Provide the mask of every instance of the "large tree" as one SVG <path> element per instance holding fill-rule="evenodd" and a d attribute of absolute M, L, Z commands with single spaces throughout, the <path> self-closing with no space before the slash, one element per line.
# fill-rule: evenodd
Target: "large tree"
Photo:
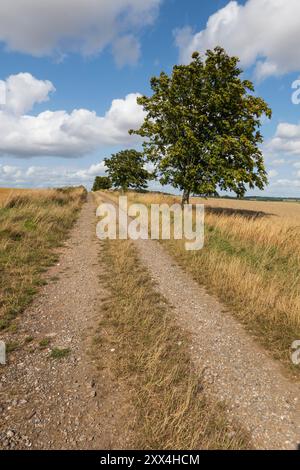
<path fill-rule="evenodd" d="M 170 184 L 183 191 L 182 203 L 188 202 L 191 193 L 206 196 L 216 194 L 218 190 L 232 190 L 239 197 L 244 195 L 247 187 L 263 189 L 267 179 L 262 154 L 259 145 L 263 139 L 259 130 L 263 114 L 271 118 L 271 110 L 263 99 L 253 95 L 254 87 L 250 81 L 241 79 L 242 70 L 238 67 L 238 57 L 229 57 L 222 48 L 217 47 L 213 50 L 208 50 L 204 57 L 195 52 L 189 65 L 175 65 L 171 77 L 162 71 L 159 77 L 151 78 L 152 97 L 143 96 L 138 98 L 138 103 L 142 105 L 147 114 L 141 128 L 129 132 L 138 134 L 144 138 L 144 151 L 147 158 L 155 164 L 162 184 Z"/>
<path fill-rule="evenodd" d="M 152 178 L 152 174 L 145 169 L 145 159 L 144 154 L 133 149 L 127 149 L 119 152 L 104 160 L 107 168 L 106 172 L 107 172 L 114 188 L 120 188 L 124 192 L 130 188 L 139 190 L 147 188 L 147 181 Z"/>
<path fill-rule="evenodd" d="M 96 176 L 94 182 L 92 189 L 92 191 L 106 190 L 111 188 L 112 187 L 112 183 L 109 177 L 105 176 Z"/>

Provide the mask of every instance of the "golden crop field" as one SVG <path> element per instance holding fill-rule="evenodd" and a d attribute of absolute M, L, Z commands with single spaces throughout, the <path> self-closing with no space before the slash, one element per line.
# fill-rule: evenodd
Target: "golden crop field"
<path fill-rule="evenodd" d="M 30 192 L 33 192 L 33 190 L 20 189 L 8 188 L 0 188 L 0 207 L 3 207 L 10 198 L 14 196 Z"/>
<path fill-rule="evenodd" d="M 216 212 L 231 215 L 240 215 L 245 217 L 249 216 L 249 218 L 255 217 L 261 220 L 268 220 L 268 225 L 273 224 L 281 227 L 292 226 L 300 226 L 300 203 L 286 201 L 286 202 L 242 200 L 216 199 L 210 199 L 192 198 L 192 202 L 198 202 L 202 203 L 207 207 L 216 208 Z"/>

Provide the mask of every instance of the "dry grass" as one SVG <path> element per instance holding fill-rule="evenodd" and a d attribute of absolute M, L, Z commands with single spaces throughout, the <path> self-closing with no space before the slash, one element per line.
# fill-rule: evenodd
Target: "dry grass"
<path fill-rule="evenodd" d="M 38 288 L 43 282 L 41 274 L 47 267 L 55 262 L 57 258 L 55 250 L 62 242 L 76 219 L 79 210 L 86 196 L 85 188 L 66 188 L 54 190 L 0 190 L 0 300 L 0 329 L 9 327 L 16 316 L 28 305 Z"/>
<path fill-rule="evenodd" d="M 228 422 L 227 415 L 223 407 L 207 398 L 201 378 L 193 369 L 188 351 L 189 339 L 174 323 L 162 299 L 158 294 L 144 266 L 140 266 L 132 241 L 104 241 L 102 257 L 107 269 L 107 283 L 112 296 L 104 306 L 104 317 L 101 323 L 96 346 L 102 349 L 100 356 L 105 363 L 101 365 L 110 369 L 119 380 L 123 381 L 131 396 L 131 400 L 134 405 L 136 418 L 134 424 L 129 420 L 134 437 L 133 448 L 144 449 L 222 449 L 245 448 L 250 446 L 244 434 L 237 425 Z"/>
<path fill-rule="evenodd" d="M 200 283 L 206 285 L 210 291 L 217 294 L 230 308 L 252 333 L 277 357 L 291 367 L 297 374 L 299 367 L 290 365 L 290 346 L 293 341 L 300 338 L 300 205 L 296 203 L 242 201 L 213 199 L 202 200 L 194 197 L 193 202 L 203 202 L 206 208 L 205 221 L 205 244 L 203 249 L 197 252 L 187 252 L 184 247 L 184 241 L 178 240 L 163 241 L 165 246 L 193 276 Z M 137 194 L 129 193 L 130 202 L 138 201 L 146 204 L 179 201 L 176 197 L 157 194 Z"/>
<path fill-rule="evenodd" d="M 1 207 L 6 204 L 6 201 L 11 197 L 28 193 L 33 192 L 32 190 L 21 189 L 5 188 L 0 188 L 0 207 Z"/>

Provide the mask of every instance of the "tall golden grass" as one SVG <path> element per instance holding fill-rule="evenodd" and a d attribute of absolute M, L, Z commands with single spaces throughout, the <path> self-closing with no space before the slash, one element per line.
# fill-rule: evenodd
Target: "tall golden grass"
<path fill-rule="evenodd" d="M 79 210 L 86 196 L 85 188 L 67 188 L 48 190 L 16 190 L 0 189 L 0 329 L 11 326 L 16 316 L 29 304 L 39 285 L 43 283 L 41 274 L 48 266 L 56 261 L 57 257 L 55 250 L 62 242 L 76 219 Z"/>
<path fill-rule="evenodd" d="M 163 241 L 165 246 L 180 262 L 185 269 L 191 273 L 196 280 L 218 296 L 258 339 L 272 351 L 273 355 L 290 365 L 290 346 L 293 341 L 300 338 L 300 204 L 287 202 L 264 202 L 193 198 L 192 202 L 205 204 L 205 241 L 203 250 L 192 252 L 185 251 L 184 240 Z M 178 202 L 180 198 L 154 193 L 127 193 L 131 202 L 142 202 L 146 204 L 166 202 L 170 204 Z M 297 367 L 291 366 L 297 374 Z"/>
<path fill-rule="evenodd" d="M 0 207 L 2 207 L 10 197 L 18 195 L 23 193 L 24 194 L 27 192 L 31 192 L 31 190 L 22 189 L 6 188 L 0 188 Z"/>

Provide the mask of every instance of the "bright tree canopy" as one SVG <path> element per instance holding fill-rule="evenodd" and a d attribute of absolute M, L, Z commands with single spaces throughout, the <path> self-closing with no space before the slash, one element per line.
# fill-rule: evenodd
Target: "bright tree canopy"
<path fill-rule="evenodd" d="M 147 186 L 147 181 L 153 177 L 145 168 L 145 159 L 143 153 L 137 151 L 133 149 L 127 149 L 119 152 L 104 160 L 107 168 L 107 172 L 114 187 L 123 189 L 121 190 L 126 192 L 129 188 L 136 189 L 145 189 Z"/>
<path fill-rule="evenodd" d="M 208 196 L 216 194 L 218 190 L 232 190 L 240 197 L 244 195 L 247 187 L 263 189 L 267 179 L 262 153 L 259 146 L 263 139 L 259 130 L 263 114 L 271 118 L 271 110 L 262 98 L 254 96 L 254 86 L 250 81 L 241 79 L 242 70 L 238 68 L 238 57 L 229 57 L 222 48 L 218 47 L 213 50 L 208 50 L 204 57 L 195 52 L 189 65 L 175 65 L 171 77 L 163 72 L 159 76 L 151 79 L 152 96 L 138 97 L 138 103 L 143 106 L 147 114 L 141 128 L 129 132 L 138 134 L 144 138 L 144 152 L 148 159 L 155 163 L 162 184 L 170 184 L 183 191 L 183 202 L 188 201 L 190 193 Z"/>

